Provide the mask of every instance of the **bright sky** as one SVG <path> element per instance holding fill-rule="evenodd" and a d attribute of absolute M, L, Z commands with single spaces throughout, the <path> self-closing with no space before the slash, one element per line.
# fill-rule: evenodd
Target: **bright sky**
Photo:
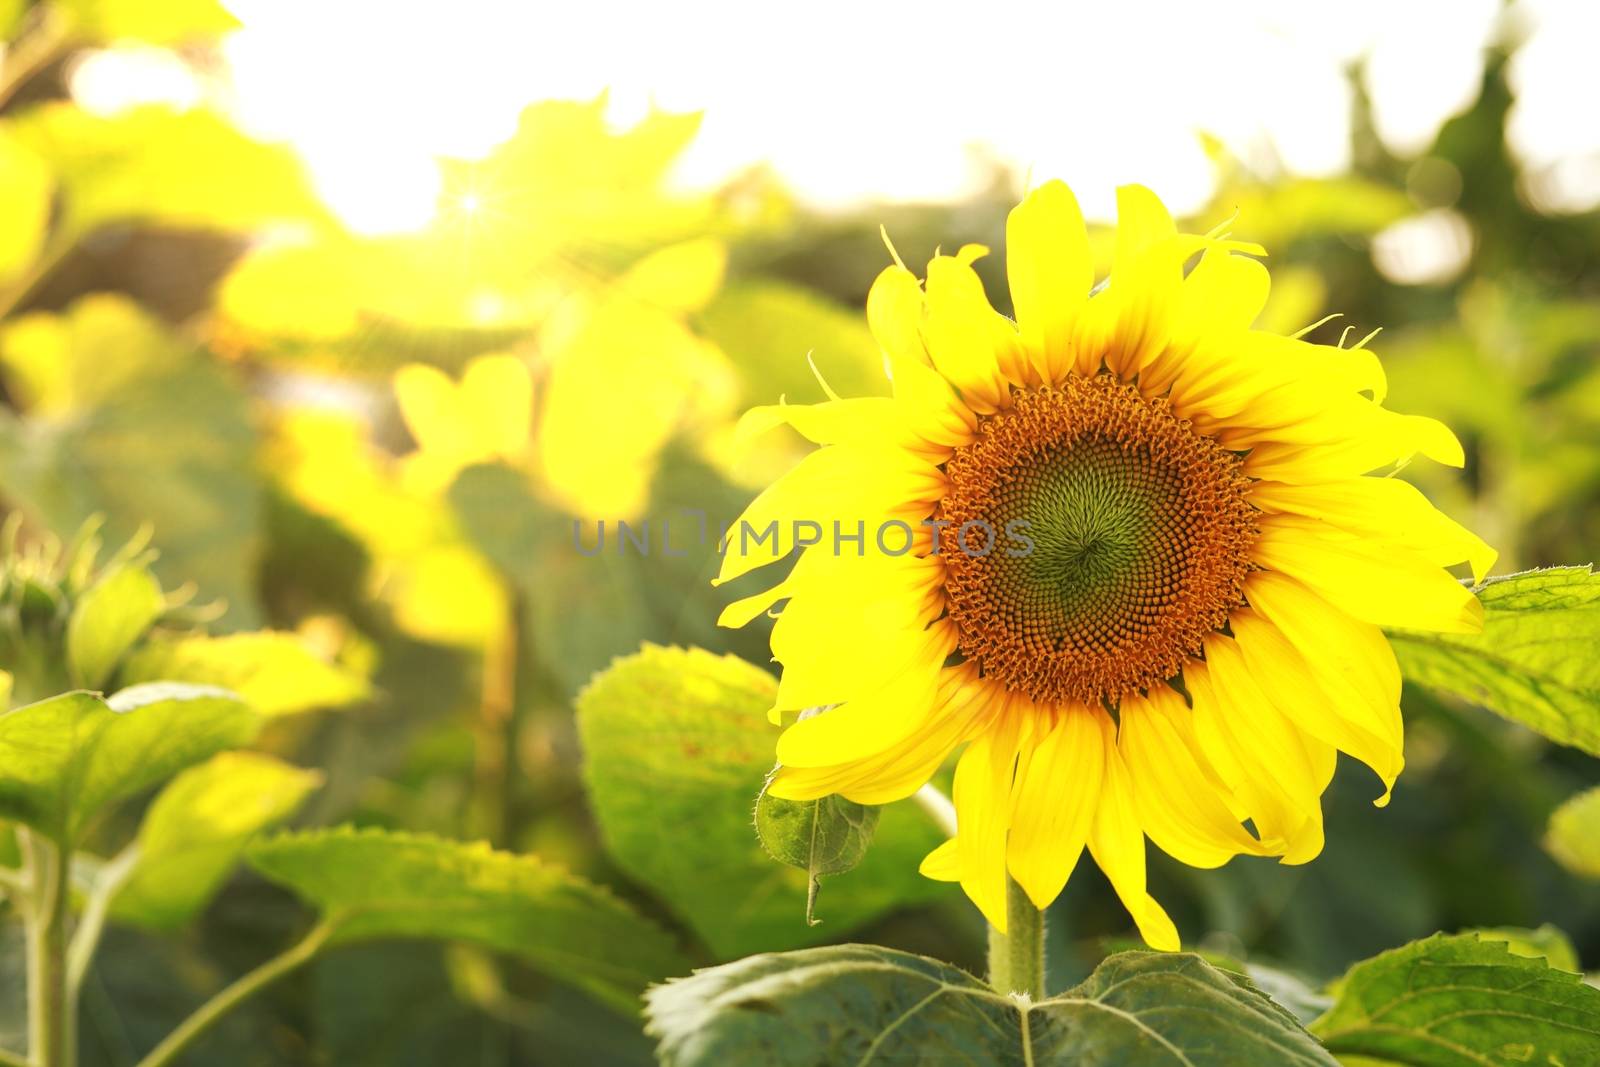
<path fill-rule="evenodd" d="M 449 7 L 406 0 L 228 0 L 246 26 L 223 44 L 232 106 L 245 127 L 265 138 L 290 140 L 305 157 L 325 197 L 357 229 L 375 233 L 426 225 L 439 187 L 435 155 L 480 156 L 509 135 L 524 104 L 543 97 L 589 98 L 609 87 L 616 121 L 628 123 L 651 106 L 706 110 L 705 127 L 679 173 L 688 184 L 711 184 L 753 163 L 768 161 L 803 200 L 822 207 L 961 196 L 983 179 L 985 157 L 1071 182 L 1091 217 L 1109 218 L 1116 184 L 1136 180 L 1151 186 L 1180 213 L 1206 201 L 1212 177 L 1197 134 L 1211 132 L 1252 167 L 1302 174 L 1335 174 L 1347 164 L 1349 111 L 1345 66 L 1367 54 L 1381 135 L 1399 152 L 1416 153 L 1446 118 L 1471 102 L 1481 70 L 1481 52 L 1502 15 L 1500 0 L 1348 0 L 1339 4 L 1280 3 L 1273 0 L 1098 2 L 1051 14 L 1039 3 L 999 2 L 975 6 L 823 1 L 777 14 L 746 2 L 533 5 L 512 0 L 455 0 Z M 1600 6 L 1585 0 L 1523 0 L 1516 23 L 1533 36 L 1513 71 L 1520 94 L 1511 142 L 1537 175 L 1529 194 L 1544 208 L 1578 211 L 1600 203 L 1600 127 L 1572 103 L 1600 98 L 1600 67 L 1589 54 L 1600 33 Z M 73 89 L 84 105 L 106 110 L 151 97 L 191 104 L 199 91 L 158 54 L 118 50 L 79 66 Z"/>

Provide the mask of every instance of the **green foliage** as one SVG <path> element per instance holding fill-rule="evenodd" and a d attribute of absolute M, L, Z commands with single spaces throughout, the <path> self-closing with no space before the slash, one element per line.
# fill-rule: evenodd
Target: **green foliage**
<path fill-rule="evenodd" d="M 649 1029 L 659 1040 L 663 1067 L 696 1067 L 747 1062 L 796 1067 L 875 1062 L 941 1062 L 1004 1065 L 1067 1063 L 1089 1067 L 1253 1067 L 1333 1066 L 1334 1061 L 1288 1014 L 1268 1000 L 1244 977 L 1217 970 L 1195 955 L 1128 952 L 1109 957 L 1085 982 L 1066 993 L 1037 1002 L 998 994 L 957 968 L 921 957 L 871 946 L 850 945 L 755 957 L 707 970 L 654 989 L 647 996 Z"/>
<path fill-rule="evenodd" d="M 160 585 L 147 568 L 141 565 L 125 564 L 111 570 L 86 590 L 74 606 L 66 629 L 66 652 L 73 682 L 87 688 L 99 688 L 110 678 L 118 662 L 165 610 L 166 604 Z"/>
<path fill-rule="evenodd" d="M 801 287 L 759 280 L 727 288 L 703 313 L 706 334 L 726 351 L 739 370 L 746 399 L 753 404 L 775 403 L 781 395 L 793 402 L 806 402 L 822 394 L 812 366 L 840 396 L 872 395 L 885 391 L 881 352 L 868 331 L 859 308 L 843 308 L 821 299 Z M 773 337 L 797 339 L 793 351 L 774 351 Z"/>
<path fill-rule="evenodd" d="M 283 835 L 258 841 L 247 848 L 248 861 L 263 875 L 294 890 L 334 925 L 334 944 L 390 938 L 426 938 L 464 941 L 518 957 L 627 1011 L 635 1010 L 636 997 L 648 982 L 679 972 L 687 965 L 668 935 L 607 892 L 533 857 L 419 835 L 347 828 Z"/>
<path fill-rule="evenodd" d="M 0 411 L 0 486 L 10 502 L 50 529 L 71 532 L 97 513 L 106 516 L 108 537 L 123 541 L 148 524 L 162 553 L 152 569 L 168 588 L 194 581 L 202 597 L 223 599 L 229 623 L 238 628 L 253 626 L 256 616 L 251 574 L 260 545 L 260 499 L 254 467 L 256 439 L 247 400 L 239 383 L 223 368 L 193 352 L 133 304 L 120 297 L 96 296 L 79 301 L 64 315 L 37 313 L 0 327 L 0 360 L 9 385 L 30 402 L 23 417 Z M 111 371 L 103 370 L 105 351 L 122 353 Z"/>
<path fill-rule="evenodd" d="M 1536 929 L 1511 927 L 1483 928 L 1462 932 L 1476 935 L 1483 941 L 1504 942 L 1511 953 L 1521 956 L 1543 959 L 1554 969 L 1576 973 L 1581 972 L 1578 956 L 1569 938 L 1560 930 L 1547 923 Z"/>
<path fill-rule="evenodd" d="M 1516 954 L 1503 942 L 1482 940 L 1476 935 L 1435 935 L 1358 964 L 1338 983 L 1336 1005 L 1311 1027 L 1333 1053 L 1412 1067 L 1463 1067 L 1491 1063 L 1579 1064 L 1591 1059 L 1600 1045 L 1600 990 L 1584 984 L 1580 975 L 1552 968 L 1543 961 Z"/>
<path fill-rule="evenodd" d="M 1592 879 L 1600 879 L 1600 786 L 1570 797 L 1551 815 L 1545 840 L 1545 847 L 1562 865 L 1575 874 Z"/>
<path fill-rule="evenodd" d="M 203 634 L 153 637 L 140 646 L 122 666 L 121 678 L 129 683 L 167 679 L 216 685 L 237 693 L 252 709 L 265 716 L 279 716 L 319 709 L 346 707 L 369 697 L 371 690 L 366 680 L 351 670 L 322 660 L 294 634 L 265 631 L 211 637 Z"/>
<path fill-rule="evenodd" d="M 825 925 L 806 925 L 809 873 L 773 862 L 764 852 L 751 823 L 752 804 L 770 767 L 774 731 L 764 718 L 775 694 L 775 679 L 745 662 L 699 650 L 646 646 L 639 654 L 618 660 L 578 698 L 578 723 L 591 802 L 609 851 L 626 871 L 669 903 L 720 957 L 814 943 L 828 932 L 847 930 L 891 909 L 929 900 L 944 890 L 915 874 L 918 861 L 942 839 L 917 810 L 901 803 L 884 810 L 875 846 L 859 869 L 830 887 Z M 841 857 L 854 852 L 854 842 L 841 845 Z"/>
<path fill-rule="evenodd" d="M 107 700 L 88 692 L 71 692 L 0 714 L 0 815 L 21 822 L 62 843 L 75 844 L 94 815 L 106 806 L 125 799 L 218 752 L 249 743 L 259 726 L 259 719 L 232 694 L 218 688 L 170 683 L 152 683 L 124 689 Z"/>
<path fill-rule="evenodd" d="M 1600 756 L 1600 658 L 1593 654 L 1600 641 L 1600 577 L 1587 566 L 1549 568 L 1489 580 L 1479 594 L 1486 615 L 1482 633 L 1469 635 L 1392 631 L 1391 642 L 1407 679 L 1488 708 L 1555 741 Z"/>
<path fill-rule="evenodd" d="M 792 801 L 770 796 L 764 787 L 756 803 L 755 816 L 756 829 L 762 845 L 773 858 L 807 872 L 806 922 L 812 926 L 821 921 L 814 916 L 821 876 L 845 873 L 855 868 L 865 856 L 879 820 L 880 809 L 855 803 L 836 795 L 809 801 Z"/>
<path fill-rule="evenodd" d="M 135 844 L 137 857 L 125 882 L 113 898 L 111 914 L 117 920 L 169 931 L 183 925 L 200 912 L 240 857 L 252 836 L 292 816 L 323 779 L 319 772 L 299 769 L 269 756 L 247 752 L 224 752 L 177 775 L 161 790 L 142 821 Z"/>

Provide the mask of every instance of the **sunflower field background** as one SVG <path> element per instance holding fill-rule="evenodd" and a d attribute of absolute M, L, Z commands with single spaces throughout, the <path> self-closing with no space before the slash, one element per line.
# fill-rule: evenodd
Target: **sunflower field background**
<path fill-rule="evenodd" d="M 90 107 L 79 82 L 87 58 L 119 49 L 209 75 L 236 17 L 208 0 L 0 0 L 0 552 L 0 1013 L 0 1063 L 299 1065 L 862 1063 L 928 988 L 824 982 L 920 954 L 935 989 L 983 974 L 986 928 L 957 888 L 916 873 L 945 832 L 922 805 L 756 804 L 773 759 L 771 621 L 719 630 L 720 609 L 760 583 L 714 587 L 717 531 L 806 450 L 787 430 L 748 443 L 734 429 L 749 406 L 883 393 L 882 358 L 861 310 L 890 238 L 909 263 L 973 242 L 995 249 L 1027 176 L 994 164 L 984 189 L 952 202 L 810 207 L 769 167 L 691 191 L 671 179 L 701 117 L 661 110 L 616 123 L 604 98 L 528 101 L 511 134 L 480 158 L 440 158 L 436 214 L 408 231 L 370 234 L 333 209 L 288 146 L 253 137 L 210 101 Z M 1176 1013 L 1175 1030 L 1130 1058 L 1090 1059 L 1097 1019 L 1055 1016 L 1028 1063 L 1600 1064 L 1600 738 L 1600 581 L 1587 570 L 1600 543 L 1600 211 L 1543 205 L 1505 140 L 1516 32 L 1490 44 L 1475 98 L 1417 152 L 1397 155 L 1374 130 L 1360 63 L 1348 172 L 1297 178 L 1205 141 L 1216 190 L 1187 228 L 1228 227 L 1272 252 L 1264 329 L 1378 335 L 1393 408 L 1445 420 L 1466 445 L 1465 473 L 1419 464 L 1404 475 L 1501 552 L 1495 575 L 1569 567 L 1483 590 L 1490 624 L 1481 638 L 1392 637 L 1405 674 L 1406 768 L 1386 809 L 1371 806 L 1371 782 L 1343 769 L 1325 797 L 1327 848 L 1304 867 L 1247 858 L 1201 872 L 1150 850 L 1150 884 L 1200 958 L 1108 955 L 1140 945 L 1111 888 L 1087 861 L 1050 911 L 1047 987 L 1098 1002 L 1120 985 Z M 895 1062 L 1019 1062 L 1014 1021 L 989 1005 L 929 1021 Z M 1404 225 L 1442 226 L 1462 254 L 1443 276 L 1375 262 Z M 1251 1031 L 1230 1048 L 1186 1047 L 1183 1014 L 1206 1010 Z M 778 991 L 779 953 L 851 943 Z M 1003 257 L 975 264 L 998 308 L 1007 312 Z M 1090 231 L 1104 273 L 1111 230 Z"/>

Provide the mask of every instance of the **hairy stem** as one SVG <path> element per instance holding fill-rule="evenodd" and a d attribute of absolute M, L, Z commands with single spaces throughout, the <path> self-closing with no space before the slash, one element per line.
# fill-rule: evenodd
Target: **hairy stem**
<path fill-rule="evenodd" d="M 1008 875 L 1006 897 L 1007 931 L 1004 935 L 991 927 L 989 933 L 988 967 L 990 984 L 998 991 L 1004 993 L 1025 993 L 1037 1001 L 1044 998 L 1044 955 L 1045 921 L 1043 912 L 1034 907 L 1021 887 Z"/>
<path fill-rule="evenodd" d="M 312 959 L 338 927 L 338 919 L 329 916 L 311 930 L 307 936 L 290 948 L 241 977 L 215 995 L 192 1014 L 138 1063 L 137 1067 L 165 1067 L 209 1029 L 235 1008 L 255 994 Z"/>

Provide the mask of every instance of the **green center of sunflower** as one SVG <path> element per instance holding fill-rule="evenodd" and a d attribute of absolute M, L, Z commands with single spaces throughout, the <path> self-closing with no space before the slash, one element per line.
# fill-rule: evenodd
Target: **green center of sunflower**
<path fill-rule="evenodd" d="M 1165 399 L 1144 397 L 1131 385 L 1100 375 L 1070 378 L 1062 387 L 1019 394 L 1010 408 L 982 421 L 977 441 L 956 451 L 946 466 L 950 485 L 937 516 L 952 523 L 944 547 L 947 603 L 962 653 L 989 675 L 1043 703 L 1070 700 L 1096 704 L 1173 677 L 1239 603 L 1258 527 L 1238 457 L 1173 414 Z M 985 554 L 986 530 L 996 531 L 993 548 Z M 970 523 L 967 538 L 953 536 Z"/>

